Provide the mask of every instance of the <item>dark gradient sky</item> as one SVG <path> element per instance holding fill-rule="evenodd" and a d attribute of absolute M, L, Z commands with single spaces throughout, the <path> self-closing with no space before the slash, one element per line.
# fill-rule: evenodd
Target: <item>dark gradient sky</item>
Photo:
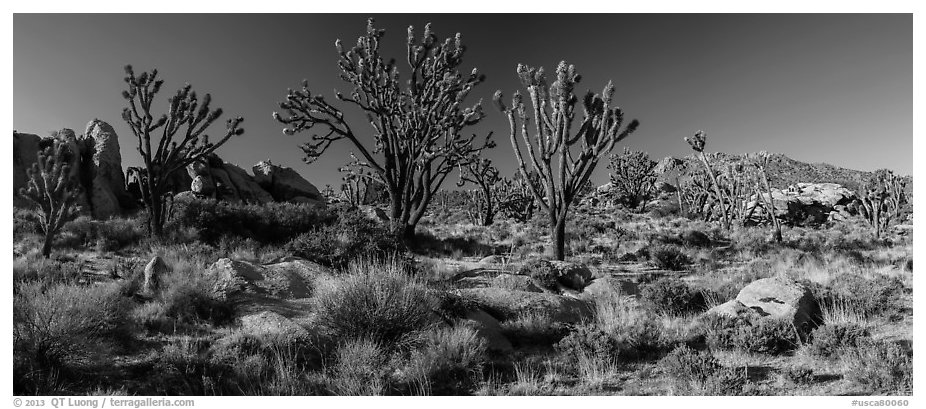
<path fill-rule="evenodd" d="M 544 66 L 550 73 L 561 58 L 575 65 L 584 78 L 578 89 L 599 91 L 610 78 L 616 86 L 615 102 L 642 125 L 624 144 L 650 153 L 653 158 L 690 153 L 682 138 L 702 128 L 708 133 L 708 150 L 739 153 L 763 150 L 782 153 L 805 162 L 824 162 L 865 171 L 885 167 L 907 174 L 912 174 L 912 15 L 789 14 L 505 15 L 459 15 L 375 14 L 378 27 L 386 29 L 386 54 L 404 60 L 405 29 L 411 24 L 420 32 L 427 21 L 441 38 L 461 31 L 467 50 L 464 67 L 477 67 L 488 79 L 473 92 L 473 102 L 481 97 L 489 117 L 470 132 L 494 132 L 499 147 L 489 153 L 506 176 L 515 170 L 504 117 L 496 111 L 490 97 L 499 88 L 508 96 L 520 86 L 515 73 L 516 63 Z M 336 144 L 317 164 L 305 165 L 297 145 L 308 135 L 284 136 L 271 115 L 289 87 L 296 87 L 303 78 L 333 101 L 332 90 L 350 91 L 338 78 L 334 42 L 337 37 L 351 45 L 364 30 L 366 14 L 122 15 L 18 15 L 14 16 L 14 129 L 43 135 L 66 126 L 82 133 L 87 122 L 96 117 L 112 124 L 119 135 L 125 168 L 141 162 L 128 127 L 121 119 L 123 65 L 130 62 L 139 71 L 157 67 L 165 83 L 158 107 L 186 81 L 201 93 L 208 92 L 227 115 L 243 115 L 246 134 L 219 148 L 220 157 L 249 169 L 256 162 L 270 157 L 275 163 L 294 167 L 319 187 L 341 182 L 336 168 L 348 161 L 349 143 Z M 351 116 L 353 129 L 370 132 L 361 115 Z M 598 185 L 607 179 L 603 164 L 592 179 Z M 213 126 L 212 135 L 220 134 L 225 120 Z"/>

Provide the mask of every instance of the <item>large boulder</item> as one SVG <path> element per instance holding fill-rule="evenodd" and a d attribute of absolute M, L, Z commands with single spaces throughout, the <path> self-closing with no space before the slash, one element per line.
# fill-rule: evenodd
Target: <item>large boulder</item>
<path fill-rule="evenodd" d="M 292 258 L 269 264 L 263 265 L 244 261 L 232 260 L 228 258 L 221 258 L 206 270 L 206 274 L 213 282 L 213 290 L 218 294 L 226 298 L 230 298 L 241 295 L 258 295 L 286 299 L 297 299 L 310 297 L 313 292 L 315 278 L 320 274 L 327 274 L 327 268 L 307 260 Z"/>
<path fill-rule="evenodd" d="M 461 297 L 474 302 L 487 312 L 500 320 L 507 320 L 514 319 L 523 314 L 534 313 L 548 316 L 552 322 L 569 323 L 577 323 L 592 317 L 593 309 L 590 303 L 576 298 L 547 293 L 516 291 L 490 287 L 488 288 L 473 288 L 456 290 Z"/>
<path fill-rule="evenodd" d="M 513 351 L 512 345 L 502 332 L 502 328 L 498 320 L 479 308 L 466 311 L 461 321 L 465 325 L 467 325 L 476 330 L 477 336 L 485 340 L 487 349 L 492 352 L 503 353 L 509 353 Z"/>
<path fill-rule="evenodd" d="M 565 261 L 560 261 L 552 260 L 550 262 L 553 267 L 558 280 L 562 285 L 575 290 L 582 290 L 592 278 L 592 271 L 584 264 Z"/>
<path fill-rule="evenodd" d="M 163 276 L 171 271 L 170 267 L 166 263 L 159 255 L 155 255 L 144 268 L 144 280 L 142 286 L 142 293 L 147 294 L 153 294 L 158 288 L 160 283 L 163 279 Z"/>
<path fill-rule="evenodd" d="M 94 119 L 87 124 L 86 130 L 83 136 L 84 144 L 92 154 L 89 159 L 90 163 L 85 165 L 89 173 L 88 177 L 91 186 L 88 194 L 93 216 L 100 219 L 120 214 L 122 209 L 131 206 L 131 201 L 125 189 L 125 178 L 123 173 L 119 141 L 114 129 L 109 124 L 98 119 Z"/>
<path fill-rule="evenodd" d="M 261 204 L 274 201 L 272 195 L 261 187 L 245 170 L 231 163 L 225 162 L 223 165 L 226 172 L 231 183 L 235 188 L 240 199 L 246 203 Z"/>
<path fill-rule="evenodd" d="M 305 203 L 316 202 L 325 207 L 326 201 L 317 188 L 291 168 L 275 165 L 268 160 L 260 162 L 253 167 L 254 178 L 257 183 L 271 194 L 276 201 L 283 202 L 292 202 Z"/>
<path fill-rule="evenodd" d="M 536 285 L 531 277 L 524 275 L 506 273 L 494 271 L 481 270 L 455 276 L 453 282 L 456 288 L 484 288 L 491 287 L 503 289 L 531 292 L 544 292 L 541 288 Z"/>
<path fill-rule="evenodd" d="M 795 281 L 780 277 L 772 277 L 754 281 L 741 290 L 735 300 L 745 306 L 761 315 L 792 322 L 798 330 L 808 332 L 822 322 L 822 314 L 818 304 L 809 288 Z"/>
<path fill-rule="evenodd" d="M 583 299 L 595 301 L 600 300 L 614 299 L 621 296 L 630 295 L 635 295 L 639 293 L 639 283 L 631 280 L 611 276 L 607 276 L 594 279 L 584 287 L 581 296 Z"/>

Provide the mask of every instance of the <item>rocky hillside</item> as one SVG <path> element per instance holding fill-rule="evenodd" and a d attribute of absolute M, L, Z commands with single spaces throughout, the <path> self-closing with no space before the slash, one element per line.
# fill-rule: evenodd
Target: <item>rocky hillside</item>
<path fill-rule="evenodd" d="M 773 188 L 783 189 L 802 183 L 836 183 L 856 192 L 860 189 L 862 183 L 872 172 L 849 169 L 823 163 L 807 163 L 790 158 L 782 154 L 771 154 L 767 171 L 769 181 Z M 702 165 L 696 157 L 690 155 L 683 158 L 666 157 L 657 164 L 656 171 L 662 181 L 671 183 L 676 175 L 687 175 L 692 169 L 699 169 Z M 719 152 L 709 154 L 713 165 L 718 167 L 726 166 L 742 159 L 744 155 L 730 154 Z M 907 177 L 908 194 L 912 194 L 912 177 Z"/>

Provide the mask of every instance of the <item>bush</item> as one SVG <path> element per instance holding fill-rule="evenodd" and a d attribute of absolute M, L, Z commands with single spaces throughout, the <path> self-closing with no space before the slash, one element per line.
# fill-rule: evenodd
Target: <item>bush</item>
<path fill-rule="evenodd" d="M 650 250 L 650 262 L 659 269 L 675 271 L 683 270 L 692 263 L 692 260 L 676 246 L 670 245 L 662 245 Z"/>
<path fill-rule="evenodd" d="M 903 283 L 899 278 L 880 275 L 870 280 L 857 275 L 841 275 L 836 277 L 830 285 L 834 294 L 822 294 L 823 298 L 835 296 L 850 300 L 865 314 L 872 315 L 884 315 L 889 317 L 897 315 L 905 308 L 903 297 L 907 291 Z"/>
<path fill-rule="evenodd" d="M 437 304 L 424 285 L 407 275 L 399 262 L 358 262 L 351 265 L 347 274 L 339 277 L 330 285 L 321 288 L 317 297 L 317 321 L 328 329 L 332 338 L 344 340 L 353 339 L 369 339 L 388 348 L 407 340 L 406 336 L 426 330 L 433 323 L 432 311 Z"/>
<path fill-rule="evenodd" d="M 668 375 L 672 379 L 676 390 L 684 394 L 723 395 L 736 395 L 741 394 L 746 383 L 746 375 L 744 371 L 733 368 L 724 367 L 708 352 L 697 351 L 686 346 L 679 346 L 659 361 L 659 366 L 664 374 Z"/>
<path fill-rule="evenodd" d="M 897 343 L 884 341 L 874 341 L 866 338 L 861 341 L 857 347 L 845 349 L 843 355 L 846 365 L 845 377 L 852 382 L 867 388 L 871 391 L 877 393 L 908 395 L 912 394 L 912 377 L 913 373 L 912 360 L 912 350 L 903 347 Z"/>
<path fill-rule="evenodd" d="M 437 328 L 424 334 L 424 345 L 412 353 L 406 372 L 408 377 L 412 379 L 413 393 L 441 395 L 461 395 L 471 393 L 482 382 L 482 372 L 485 360 L 486 345 L 474 329 L 464 326 L 458 326 L 451 328 Z"/>
<path fill-rule="evenodd" d="M 256 205 L 237 204 L 219 200 L 186 197 L 175 200 L 166 231 L 178 232 L 189 228 L 198 232 L 199 240 L 211 244 L 217 243 L 223 236 L 234 236 L 251 239 L 264 244 L 283 243 L 305 232 L 333 221 L 333 216 L 326 211 L 310 204 L 289 203 L 268 203 Z"/>
<path fill-rule="evenodd" d="M 87 248 L 94 247 L 99 251 L 116 251 L 129 246 L 137 244 L 146 237 L 146 228 L 142 220 L 137 218 L 115 218 L 104 220 L 95 220 L 87 216 L 80 216 L 63 227 L 61 237 L 62 244 L 66 246 Z"/>
<path fill-rule="evenodd" d="M 827 358 L 835 357 L 839 353 L 846 348 L 856 348 L 862 338 L 869 335 L 867 329 L 855 324 L 838 324 L 830 323 L 821 326 L 813 330 L 811 334 L 811 342 L 807 345 L 808 351 L 812 355 Z"/>
<path fill-rule="evenodd" d="M 515 347 L 528 346 L 551 346 L 568 334 L 569 330 L 564 324 L 551 320 L 548 314 L 543 314 L 533 310 L 528 310 L 521 313 L 514 319 L 505 321 L 500 324 L 502 333 Z"/>
<path fill-rule="evenodd" d="M 704 297 L 701 292 L 693 290 L 683 281 L 677 278 L 664 277 L 652 283 L 644 285 L 640 293 L 641 299 L 651 308 L 655 311 L 666 314 L 675 315 L 679 315 L 694 312 L 704 311 L 706 305 Z"/>
<path fill-rule="evenodd" d="M 112 349 L 129 340 L 128 300 L 120 295 L 116 285 L 100 285 L 82 286 L 70 284 L 55 284 L 47 288 L 41 283 L 22 284 L 14 298 L 13 321 L 14 393 L 48 393 L 42 385 L 49 381 L 48 377 L 55 373 L 60 376 L 77 367 L 96 363 L 109 354 Z"/>
<path fill-rule="evenodd" d="M 133 313 L 134 319 L 150 331 L 165 333 L 172 333 L 179 329 L 205 324 L 212 325 L 224 325 L 230 323 L 234 316 L 234 308 L 230 302 L 219 297 L 213 292 L 211 283 L 201 272 L 194 273 L 177 269 L 164 277 L 158 292 L 153 300 L 136 308 Z"/>
<path fill-rule="evenodd" d="M 740 317 L 735 318 L 714 314 L 704 317 L 707 330 L 707 342 L 712 348 L 743 351 L 755 353 L 778 354 L 795 349 L 800 341 L 797 331 L 790 322 L 766 317 L 751 319 Z"/>
<path fill-rule="evenodd" d="M 533 259 L 524 264 L 518 272 L 518 274 L 530 276 L 533 279 L 543 288 L 553 291 L 558 291 L 559 285 L 559 281 L 554 267 L 549 261 L 540 259 Z"/>
<path fill-rule="evenodd" d="M 386 365 L 388 356 L 381 346 L 374 341 L 366 339 L 353 339 L 347 341 L 337 349 L 335 363 L 331 371 L 329 382 L 329 389 L 336 395 L 371 396 L 383 394 L 388 385 Z"/>
<path fill-rule="evenodd" d="M 579 326 L 572 332 L 566 336 L 554 346 L 558 352 L 572 359 L 577 359 L 581 356 L 586 356 L 607 357 L 616 358 L 620 353 L 620 344 L 609 334 L 601 330 L 594 327 L 584 326 Z"/>
<path fill-rule="evenodd" d="M 406 248 L 400 236 L 386 227 L 368 218 L 356 210 L 349 210 L 339 214 L 337 221 L 331 225 L 316 226 L 311 232 L 302 234 L 287 243 L 285 247 L 287 251 L 297 256 L 327 265 L 340 268 L 346 267 L 350 262 L 360 257 L 367 258 L 384 258 L 405 252 Z"/>

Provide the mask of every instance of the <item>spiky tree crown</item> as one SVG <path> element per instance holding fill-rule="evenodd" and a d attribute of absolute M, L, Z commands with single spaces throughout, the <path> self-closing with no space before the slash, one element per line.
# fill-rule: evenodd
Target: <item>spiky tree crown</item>
<path fill-rule="evenodd" d="M 55 139 L 52 145 L 39 152 L 38 159 L 27 171 L 29 179 L 26 186 L 18 190 L 21 196 L 36 204 L 40 210 L 38 215 L 43 232 L 47 234 L 54 234 L 68 221 L 73 220 L 79 211 L 74 205 L 81 191 L 77 181 L 70 177 L 70 162 L 74 154 L 65 142 Z"/>

